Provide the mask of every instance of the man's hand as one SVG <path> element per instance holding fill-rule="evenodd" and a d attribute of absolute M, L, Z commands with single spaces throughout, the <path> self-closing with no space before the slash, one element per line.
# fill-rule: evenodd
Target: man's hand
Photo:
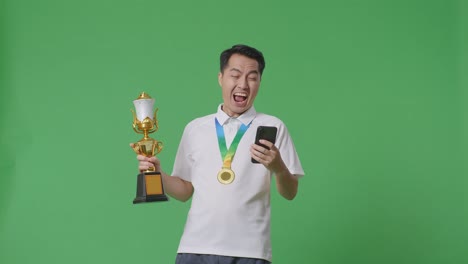
<path fill-rule="evenodd" d="M 274 173 L 277 173 L 284 169 L 285 167 L 279 151 L 273 143 L 263 139 L 258 141 L 269 148 L 265 148 L 259 145 L 253 144 L 251 147 L 251 156 L 256 160 L 262 164 L 268 169 Z"/>
<path fill-rule="evenodd" d="M 297 177 L 291 174 L 282 159 L 279 151 L 273 143 L 266 140 L 260 140 L 259 142 L 264 145 L 271 149 L 268 149 L 261 146 L 254 144 L 251 147 L 251 156 L 256 160 L 262 164 L 269 170 L 275 174 L 276 180 L 276 184 L 278 192 L 286 199 L 291 200 L 296 196 L 298 188 L 298 182 Z"/>
<path fill-rule="evenodd" d="M 138 168 L 140 172 L 142 172 L 147 170 L 150 168 L 154 167 L 156 171 L 160 172 L 161 170 L 161 166 L 160 161 L 157 157 L 153 156 L 151 157 L 147 157 L 143 155 L 139 154 L 138 156 L 137 154 L 137 160 L 139 161 Z M 133 150 L 134 149 L 135 145 L 132 143 L 131 142 L 130 146 Z"/>

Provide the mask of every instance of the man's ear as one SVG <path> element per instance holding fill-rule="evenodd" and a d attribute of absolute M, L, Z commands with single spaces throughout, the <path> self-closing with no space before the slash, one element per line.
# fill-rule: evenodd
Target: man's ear
<path fill-rule="evenodd" d="M 218 83 L 220 87 L 222 87 L 221 82 L 222 76 L 222 72 L 219 72 L 218 75 Z"/>

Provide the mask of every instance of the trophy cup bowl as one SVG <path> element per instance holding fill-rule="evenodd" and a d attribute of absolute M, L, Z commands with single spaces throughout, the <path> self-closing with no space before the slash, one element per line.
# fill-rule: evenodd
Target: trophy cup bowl
<path fill-rule="evenodd" d="M 133 101 L 135 107 L 135 111 L 131 110 L 133 114 L 133 128 L 136 133 L 143 134 L 143 138 L 137 142 L 133 144 L 133 149 L 136 154 L 148 157 L 154 156 L 161 152 L 163 143 L 148 136 L 150 134 L 156 132 L 158 129 L 158 124 L 156 116 L 158 109 L 153 110 L 155 100 L 143 91 L 137 99 Z M 137 186 L 136 197 L 133 201 L 134 204 L 139 203 L 163 201 L 168 201 L 168 197 L 165 195 L 161 173 L 151 166 L 149 169 L 138 174 L 137 179 Z"/>

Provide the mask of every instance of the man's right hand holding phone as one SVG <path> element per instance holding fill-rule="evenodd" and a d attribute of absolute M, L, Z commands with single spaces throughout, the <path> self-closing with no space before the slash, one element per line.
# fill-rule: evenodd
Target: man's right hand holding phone
<path fill-rule="evenodd" d="M 259 139 L 259 143 L 265 146 L 265 147 L 255 144 L 251 145 L 251 158 L 264 165 L 268 169 L 273 172 L 276 173 L 282 170 L 285 166 L 279 151 L 273 143 L 263 139 Z"/>

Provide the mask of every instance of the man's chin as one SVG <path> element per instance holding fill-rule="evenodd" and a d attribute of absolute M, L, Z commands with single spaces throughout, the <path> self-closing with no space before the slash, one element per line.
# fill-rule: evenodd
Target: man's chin
<path fill-rule="evenodd" d="M 236 106 L 234 110 L 236 113 L 236 114 L 240 115 L 246 112 L 250 107 L 249 105 L 246 105 L 241 107 L 237 106 Z"/>
<path fill-rule="evenodd" d="M 230 116 L 239 116 L 241 115 L 249 109 L 252 106 L 247 103 L 245 105 L 231 104 L 231 107 L 230 105 L 229 109 L 223 105 L 222 107 L 223 111 L 227 113 L 229 115 L 230 113 Z"/>

